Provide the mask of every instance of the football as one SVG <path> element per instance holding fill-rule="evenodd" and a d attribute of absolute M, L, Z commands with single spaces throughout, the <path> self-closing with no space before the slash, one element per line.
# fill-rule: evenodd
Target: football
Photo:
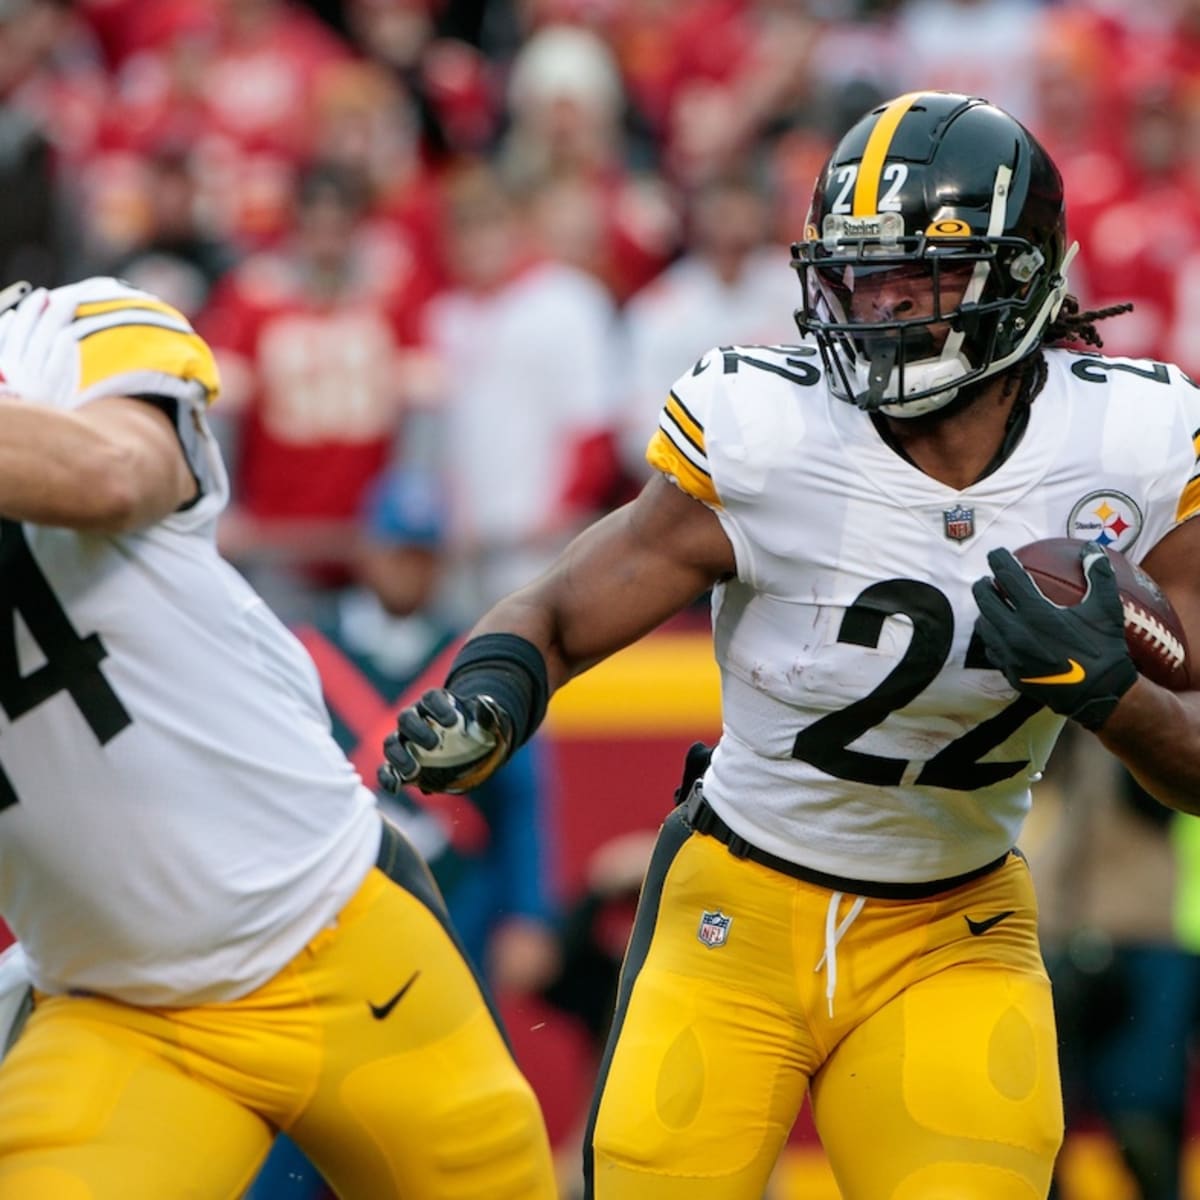
<path fill-rule="evenodd" d="M 1189 685 L 1189 657 L 1186 637 L 1182 624 L 1169 600 L 1152 578 L 1118 551 L 1103 548 L 1113 567 L 1124 612 L 1125 639 L 1138 672 L 1161 685 L 1177 691 Z M 1014 551 L 1014 555 L 1047 598 L 1062 606 L 1080 602 L 1085 592 L 1081 555 L 1082 543 L 1076 539 L 1061 537 L 1034 541 Z"/>

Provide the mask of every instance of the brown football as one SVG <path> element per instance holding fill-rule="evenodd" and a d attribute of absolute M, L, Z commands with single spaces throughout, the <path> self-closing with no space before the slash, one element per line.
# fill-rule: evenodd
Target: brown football
<path fill-rule="evenodd" d="M 1182 624 L 1168 598 L 1149 575 L 1119 552 L 1105 547 L 1104 552 L 1112 563 L 1124 612 L 1125 638 L 1132 658 L 1139 672 L 1160 685 L 1176 690 L 1187 689 L 1189 682 L 1189 657 L 1186 636 Z M 1059 605 L 1075 604 L 1082 598 L 1085 588 L 1081 557 L 1082 542 L 1061 536 L 1035 541 L 1015 550 L 1014 554 L 1045 596 Z"/>

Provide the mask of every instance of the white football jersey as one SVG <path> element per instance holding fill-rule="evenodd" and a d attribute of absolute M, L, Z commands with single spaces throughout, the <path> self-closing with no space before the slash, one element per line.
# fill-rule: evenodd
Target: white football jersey
<path fill-rule="evenodd" d="M 865 413 L 828 393 L 814 346 L 790 347 L 725 347 L 712 350 L 674 385 L 647 453 L 651 464 L 716 511 L 735 551 L 738 575 L 713 591 L 714 643 L 722 682 L 723 732 L 705 779 L 705 797 L 736 834 L 779 856 L 831 875 L 882 882 L 926 882 L 974 870 L 1013 846 L 1063 719 L 1020 696 L 988 661 L 973 633 L 977 611 L 970 585 L 988 572 L 986 552 L 1055 535 L 1100 540 L 1138 561 L 1174 526 L 1200 509 L 1200 391 L 1174 366 L 1048 350 L 1048 381 L 1031 408 L 1028 427 L 1007 462 L 961 492 L 928 477 L 886 444 Z"/>
<path fill-rule="evenodd" d="M 113 279 L 97 278 L 49 293 L 54 306 L 74 305 L 47 359 L 45 395 L 25 389 L 30 401 L 70 409 L 105 395 L 153 396 L 177 416 L 177 430 L 201 493 L 194 503 L 141 532 L 109 536 L 0 520 L 0 910 L 23 945 L 36 986 L 50 992 L 90 990 L 142 1005 L 178 1005 L 236 998 L 268 980 L 332 919 L 361 883 L 377 854 L 380 826 L 374 801 L 332 739 L 315 667 L 300 646 L 214 548 L 215 521 L 227 499 L 229 484 L 204 413 L 218 386 L 210 350 L 174 309 Z"/>

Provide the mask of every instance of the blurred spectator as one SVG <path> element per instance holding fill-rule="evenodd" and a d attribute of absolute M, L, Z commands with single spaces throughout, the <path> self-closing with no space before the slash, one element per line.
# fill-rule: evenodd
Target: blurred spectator
<path fill-rule="evenodd" d="M 28 115 L 48 136 L 61 163 L 74 165 L 94 144 L 109 91 L 109 84 L 98 47 L 88 27 L 73 14 L 71 0 L 5 0 L 0 7 L 0 100 Z"/>
<path fill-rule="evenodd" d="M 0 276 L 6 281 L 25 278 L 36 285 L 53 285 L 61 282 L 64 247 L 58 216 L 59 210 L 50 147 L 44 133 L 28 115 L 13 107 L 0 103 Z"/>
<path fill-rule="evenodd" d="M 956 91 L 985 97 L 1024 121 L 1030 120 L 1033 108 L 1028 65 L 1034 59 L 1039 40 L 1042 7 L 1038 0 L 909 0 L 898 9 L 895 29 L 901 71 L 898 82 L 902 88 Z"/>
<path fill-rule="evenodd" d="M 216 412 L 219 433 L 228 448 L 235 504 L 223 520 L 220 536 L 229 556 L 247 571 L 285 619 L 297 619 L 332 599 L 333 590 L 346 582 L 355 520 L 366 488 L 385 462 L 398 433 L 403 410 L 405 347 L 412 343 L 427 285 L 412 262 L 396 254 L 394 242 L 377 239 L 364 221 L 368 194 L 360 176 L 338 168 L 316 167 L 305 178 L 298 193 L 296 228 L 281 250 L 254 255 L 223 280 L 199 325 L 217 354 L 223 377 L 222 401 Z"/>
<path fill-rule="evenodd" d="M 671 202 L 658 175 L 633 173 L 627 168 L 622 118 L 624 102 L 620 75 L 613 54 L 598 36 L 580 27 L 548 26 L 535 33 L 515 57 L 508 83 L 510 125 L 498 154 L 498 167 L 511 188 L 530 194 L 557 195 L 567 213 L 572 205 L 587 212 L 593 247 L 590 268 L 603 279 L 620 303 L 655 276 L 668 261 L 678 242 L 678 224 Z"/>
<path fill-rule="evenodd" d="M 196 185 L 190 160 L 182 149 L 167 147 L 145 158 L 145 231 L 128 251 L 102 269 L 156 295 L 194 320 L 201 314 L 218 279 L 234 266 L 231 248 L 206 233 L 200 226 Z"/>
<path fill-rule="evenodd" d="M 362 530 L 354 555 L 356 583 L 342 591 L 329 619 L 295 628 L 320 671 L 337 741 L 362 769 L 378 760 L 377 724 L 381 715 L 392 716 L 428 664 L 452 643 L 456 632 L 430 611 L 440 567 L 444 507 L 438 482 L 425 468 L 412 464 L 390 468 L 375 480 L 366 497 Z M 394 818 L 422 850 L 447 901 L 460 939 L 477 969 L 499 990 L 536 991 L 557 969 L 552 812 L 544 739 L 537 738 L 519 751 L 502 770 L 469 797 L 424 798 L 413 795 L 382 799 Z"/>
<path fill-rule="evenodd" d="M 792 314 L 799 302 L 799 284 L 790 268 L 788 247 L 770 243 L 770 209 L 768 197 L 747 176 L 728 176 L 701 186 L 691 200 L 687 253 L 629 302 L 624 313 L 628 369 L 628 384 L 621 445 L 623 465 L 638 480 L 647 476 L 643 453 L 656 424 L 667 386 L 713 345 L 795 342 L 799 338 Z"/>
<path fill-rule="evenodd" d="M 324 72 L 350 59 L 351 50 L 304 7 L 279 0 L 209 0 L 203 4 L 185 4 L 174 11 L 166 29 L 146 48 L 124 59 L 117 78 L 118 96 L 105 136 L 109 152 L 139 155 L 166 141 L 191 146 L 206 211 L 215 233 L 245 248 L 261 246 L 280 236 L 287 222 L 297 174 L 312 152 L 313 107 Z"/>
<path fill-rule="evenodd" d="M 413 96 L 427 153 L 435 160 L 460 154 L 487 153 L 497 136 L 503 116 L 496 67 L 471 40 L 464 38 L 452 11 L 455 6 L 430 0 L 347 0 L 347 23 L 365 53 L 400 79 Z"/>
<path fill-rule="evenodd" d="M 424 160 L 414 102 L 404 85 L 377 63 L 355 62 L 333 67 L 324 74 L 315 99 L 311 150 L 317 161 L 344 168 L 367 181 L 369 205 L 367 219 L 375 237 L 396 242 L 391 252 L 412 259 L 412 271 L 424 276 L 429 290 L 443 281 L 444 266 L 440 240 L 440 198 L 436 176 Z"/>
<path fill-rule="evenodd" d="M 95 33 L 110 70 L 117 71 L 127 59 L 140 52 L 160 49 L 175 38 L 181 29 L 216 28 L 212 0 L 75 0 L 75 6 Z"/>
<path fill-rule="evenodd" d="M 1176 814 L 1148 796 L 1119 764 L 1084 733 L 1068 729 L 1054 757 L 1049 786 L 1038 793 L 1036 826 L 1043 832 L 1030 842 L 1030 858 L 1040 896 L 1040 930 L 1054 988 L 1068 1137 L 1091 1117 L 1105 1120 L 1137 1185 L 1139 1200 L 1178 1200 L 1193 1029 L 1200 1001 L 1200 957 L 1181 946 L 1175 928 L 1178 866 L 1170 832 L 1175 825 L 1198 820 Z"/>
<path fill-rule="evenodd" d="M 1088 302 L 1099 305 L 1133 301 L 1134 312 L 1105 332 L 1104 349 L 1110 353 L 1178 361 L 1187 371 L 1200 371 L 1200 347 L 1193 332 L 1194 314 L 1178 303 L 1177 286 L 1188 287 L 1185 275 L 1189 259 L 1200 247 L 1200 215 L 1196 188 L 1183 166 L 1187 123 L 1186 91 L 1179 83 L 1136 76 L 1126 84 L 1121 145 L 1127 172 L 1119 194 L 1106 204 L 1085 207 L 1072 217 L 1072 228 L 1087 248 L 1083 257 Z"/>
<path fill-rule="evenodd" d="M 1072 198 L 1068 216 L 1071 236 L 1083 239 L 1076 270 L 1089 273 L 1090 226 L 1104 208 L 1118 199 L 1130 173 L 1123 136 L 1124 107 L 1113 83 L 1120 58 L 1120 31 L 1114 24 L 1071 5 L 1046 12 L 1033 60 L 1031 129 L 1049 151 L 1063 176 L 1066 193 Z"/>
<path fill-rule="evenodd" d="M 67 263 L 74 257 L 81 214 L 66 203 L 78 187 L 80 163 L 95 141 L 109 88 L 97 47 L 87 27 L 75 18 L 66 0 L 7 0 L 0 8 L 0 263 L 6 279 L 25 278 L 38 285 L 63 282 L 70 270 Z"/>
<path fill-rule="evenodd" d="M 663 148 L 664 165 L 671 178 L 689 188 L 745 163 L 765 135 L 777 126 L 792 123 L 796 113 L 821 103 L 813 72 L 822 24 L 812 17 L 809 5 L 782 0 L 752 0 L 736 4 L 722 0 L 708 0 L 682 9 L 676 36 L 680 44 L 688 46 L 693 60 L 673 90 Z"/>
<path fill-rule="evenodd" d="M 455 625 L 466 628 L 493 599 L 537 575 L 578 527 L 606 503 L 615 474 L 614 408 L 619 360 L 614 352 L 615 312 L 607 291 L 591 276 L 542 256 L 526 217 L 490 170 L 481 165 L 464 168 L 447 182 L 448 255 L 455 285 L 432 301 L 426 311 L 427 340 L 441 376 L 436 389 L 443 430 L 442 464 L 449 486 L 447 541 L 450 574 L 446 599 Z"/>

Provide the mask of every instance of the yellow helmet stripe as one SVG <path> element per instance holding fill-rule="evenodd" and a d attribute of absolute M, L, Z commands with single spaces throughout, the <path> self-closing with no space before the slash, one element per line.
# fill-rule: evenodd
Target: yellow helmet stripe
<path fill-rule="evenodd" d="M 920 97 L 926 93 L 914 92 L 900 96 L 888 104 L 877 121 L 868 139 L 860 166 L 853 196 L 853 215 L 857 217 L 874 215 L 878 212 L 879 186 L 886 157 L 896 131 L 903 117 Z"/>

